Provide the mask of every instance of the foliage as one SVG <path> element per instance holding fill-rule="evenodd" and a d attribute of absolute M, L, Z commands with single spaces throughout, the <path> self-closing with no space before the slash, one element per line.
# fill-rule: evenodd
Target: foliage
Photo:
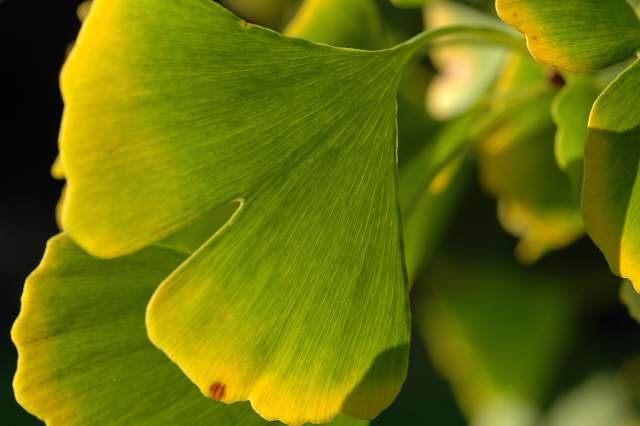
<path fill-rule="evenodd" d="M 411 338 L 411 314 L 436 368 L 449 380 L 465 416 L 475 425 L 582 424 L 573 406 L 593 398 L 615 407 L 601 421 L 614 423 L 636 419 L 624 379 L 627 370 L 588 383 L 542 412 L 554 392 L 552 382 L 566 356 L 580 312 L 590 306 L 563 272 L 536 272 L 471 247 L 456 251 L 445 231 L 467 192 L 474 167 L 483 190 L 496 200 L 498 221 L 518 241 L 514 255 L 521 264 L 533 265 L 550 252 L 566 248 L 587 233 L 604 254 L 613 272 L 640 288 L 640 201 L 635 190 L 640 149 L 633 145 L 640 137 L 640 62 L 633 58 L 640 46 L 640 23 L 632 5 L 623 0 L 496 0 L 497 16 L 487 0 L 461 2 L 400 0 L 391 2 L 366 0 L 306 0 L 298 7 L 288 0 L 225 2 L 251 24 L 211 0 L 96 0 L 78 12 L 86 20 L 61 74 L 65 110 L 60 133 L 60 155 L 51 172 L 67 184 L 57 210 L 62 233 L 49 242 L 42 262 L 26 282 L 21 311 L 11 334 L 21 356 L 13 387 L 20 404 L 50 425 L 185 424 L 261 425 L 270 419 L 294 426 L 305 423 L 366 424 L 392 404 L 406 379 Z M 626 283 L 621 295 L 637 319 L 637 293 Z M 416 35 L 406 25 L 423 13 L 426 30 Z"/>

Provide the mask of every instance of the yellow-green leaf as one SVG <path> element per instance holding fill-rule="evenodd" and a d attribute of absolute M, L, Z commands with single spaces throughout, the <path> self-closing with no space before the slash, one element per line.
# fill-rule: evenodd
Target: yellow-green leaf
<path fill-rule="evenodd" d="M 395 93 L 402 68 L 414 46 L 375 52 L 340 49 L 289 38 L 246 23 L 210 1 L 96 0 L 64 71 L 62 85 L 66 106 L 61 138 L 61 154 L 69 184 L 62 221 L 70 235 L 92 254 L 104 257 L 120 256 L 157 242 L 201 219 L 217 207 L 238 199 L 240 207 L 229 224 L 209 239 L 160 285 L 147 310 L 147 328 L 151 338 L 206 395 L 223 385 L 225 402 L 248 400 L 263 417 L 295 424 L 330 421 L 338 412 L 371 419 L 392 402 L 405 378 L 409 337 L 409 313 L 397 198 Z"/>
<path fill-rule="evenodd" d="M 640 22 L 634 11 L 625 0 L 496 0 L 498 14 L 504 21 L 527 35 L 528 46 L 533 56 L 539 60 L 564 70 L 576 73 L 585 73 L 594 71 L 631 57 L 640 47 Z"/>
<path fill-rule="evenodd" d="M 12 337 L 20 355 L 14 383 L 16 398 L 28 410 L 51 426 L 122 425 L 202 425 L 259 426 L 268 424 L 253 412 L 248 404 L 228 405 L 210 400 L 201 394 L 173 363 L 148 341 L 144 324 L 146 303 L 160 281 L 185 259 L 186 255 L 166 249 L 152 247 L 133 255 L 113 260 L 100 260 L 87 255 L 65 235 L 58 235 L 49 242 L 43 261 L 27 281 L 22 301 L 22 310 L 12 330 Z M 340 418 L 336 424 L 364 424 L 355 420 Z"/>

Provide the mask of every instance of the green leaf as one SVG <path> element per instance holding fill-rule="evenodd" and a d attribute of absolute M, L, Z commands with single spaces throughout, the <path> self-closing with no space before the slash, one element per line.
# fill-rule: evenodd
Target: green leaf
<path fill-rule="evenodd" d="M 636 187 L 640 157 L 640 106 L 637 101 L 637 95 L 640 91 L 640 61 L 636 61 L 605 89 L 594 104 L 589 121 L 589 133 L 585 154 L 585 174 L 583 192 L 583 213 L 587 232 L 606 257 L 613 272 L 622 277 L 631 280 L 637 290 L 640 283 L 640 271 L 637 260 L 640 253 L 640 241 L 639 237 L 640 221 L 640 198 Z"/>
<path fill-rule="evenodd" d="M 438 257 L 423 280 L 430 286 L 417 294 L 415 306 L 415 321 L 437 369 L 451 382 L 460 405 L 472 424 L 503 425 L 512 426 L 526 424 L 545 395 L 572 332 L 572 313 L 558 277 L 536 274 L 487 255 L 467 253 Z"/>
<path fill-rule="evenodd" d="M 571 179 L 575 194 L 580 194 L 582 184 L 583 172 L 584 150 L 588 134 L 588 121 L 591 108 L 599 93 L 598 88 L 593 79 L 585 77 L 569 78 L 567 85 L 560 90 L 553 102 L 552 109 L 552 115 L 557 128 L 555 143 L 555 156 L 559 166 Z"/>
<path fill-rule="evenodd" d="M 640 46 L 640 23 L 634 11 L 625 0 L 496 0 L 498 14 L 504 21 L 527 35 L 528 46 L 533 56 L 539 60 L 564 70 L 575 73 L 585 73 L 594 71 L 631 57 Z"/>
<path fill-rule="evenodd" d="M 487 116 L 497 118 L 488 120 L 479 136 L 478 153 L 481 181 L 485 189 L 498 199 L 498 216 L 503 227 L 512 234 L 520 238 L 516 251 L 517 258 L 524 263 L 533 263 L 550 250 L 562 248 L 572 243 L 584 233 L 579 203 L 573 195 L 569 178 L 557 166 L 554 154 L 554 143 L 555 131 L 550 111 L 553 95 L 551 91 L 533 92 L 534 97 L 526 96 L 522 102 L 509 102 L 511 92 L 517 99 L 523 85 L 549 84 L 537 63 L 523 57 L 514 56 L 498 83 L 493 107 L 494 111 Z"/>
<path fill-rule="evenodd" d="M 287 36 L 300 37 L 318 43 L 323 43 L 333 46 L 366 49 L 375 49 L 381 47 L 382 35 L 382 21 L 376 3 L 370 0 L 304 0 L 297 13 L 287 26 L 284 32 Z"/>
<path fill-rule="evenodd" d="M 248 404 L 228 405 L 210 400 L 201 395 L 188 379 L 156 348 L 148 341 L 144 324 L 145 306 L 158 283 L 186 258 L 184 254 L 153 246 L 133 255 L 113 260 L 100 260 L 87 255 L 65 235 L 58 235 L 49 242 L 43 261 L 27 281 L 22 301 L 22 310 L 12 330 L 12 337 L 18 349 L 19 361 L 14 387 L 17 399 L 26 409 L 52 426 L 94 425 L 173 425 L 177 424 L 206 425 L 216 424 L 233 426 L 266 425 L 251 409 Z M 364 424 L 355 420 L 340 418 L 335 424 Z"/>
<path fill-rule="evenodd" d="M 504 47 L 485 45 L 475 45 L 471 43 L 447 46 L 444 38 L 444 46 L 431 48 L 430 55 L 432 61 L 439 71 L 438 75 L 432 80 L 427 93 L 426 103 L 428 111 L 437 119 L 444 120 L 457 116 L 467 111 L 477 103 L 479 99 L 487 93 L 495 82 L 505 61 L 507 51 Z M 456 3 L 444 1 L 437 1 L 425 6 L 424 11 L 425 24 L 427 28 L 434 29 L 459 25 L 478 26 L 503 29 L 505 25 L 493 17 L 466 6 Z"/>
<path fill-rule="evenodd" d="M 375 52 L 338 49 L 289 38 L 243 22 L 209 0 L 170 1 L 142 0 L 135 2 L 97 0 L 63 72 L 62 85 L 66 105 L 60 148 L 69 184 L 62 223 L 71 236 L 94 256 L 113 257 L 132 252 L 171 235 L 235 199 L 242 204 L 229 224 L 209 239 L 159 286 L 147 310 L 147 326 L 150 339 L 167 354 L 206 395 L 217 385 L 225 385 L 224 402 L 248 400 L 263 417 L 293 424 L 328 421 L 339 413 L 370 419 L 391 403 L 405 378 L 409 337 L 409 311 L 397 204 L 395 92 L 402 66 L 415 46 Z"/>
<path fill-rule="evenodd" d="M 620 298 L 627 308 L 631 317 L 633 317 L 636 321 L 640 322 L 640 296 L 634 288 L 632 283 L 626 280 L 624 280 L 621 285 L 620 290 Z"/>

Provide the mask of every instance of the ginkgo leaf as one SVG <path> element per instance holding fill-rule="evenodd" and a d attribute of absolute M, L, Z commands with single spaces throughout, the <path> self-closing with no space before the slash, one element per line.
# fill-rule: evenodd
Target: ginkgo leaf
<path fill-rule="evenodd" d="M 242 21 L 209 0 L 170 1 L 142 0 L 136 2 L 96 0 L 62 75 L 62 86 L 66 106 L 61 136 L 61 154 L 69 183 L 63 216 L 64 227 L 77 242 L 95 256 L 112 257 L 132 252 L 170 235 L 220 206 L 238 198 L 241 206 L 230 223 L 189 257 L 158 289 L 147 310 L 149 338 L 169 356 L 205 394 L 229 402 L 248 399 L 262 416 L 291 424 L 328 421 L 340 412 L 370 419 L 391 403 L 405 378 L 409 337 L 409 314 L 397 203 L 395 91 L 402 67 L 414 46 L 375 52 L 338 49 L 285 37 Z"/>
<path fill-rule="evenodd" d="M 570 177 L 575 192 L 578 196 L 581 189 L 583 173 L 584 147 L 586 143 L 588 132 L 588 121 L 591 108 L 599 93 L 598 87 L 592 78 L 583 77 L 570 78 L 566 86 L 561 89 L 554 100 L 552 107 L 552 115 L 557 128 L 555 143 L 555 154 L 558 164 Z"/>
<path fill-rule="evenodd" d="M 620 290 L 620 298 L 627 308 L 631 317 L 633 317 L 636 321 L 640 322 L 640 296 L 633 287 L 632 283 L 627 280 L 624 280 L 621 285 Z"/>
<path fill-rule="evenodd" d="M 100 260 L 87 255 L 65 235 L 58 235 L 49 242 L 43 261 L 26 282 L 21 313 L 12 330 L 12 336 L 19 353 L 19 363 L 14 382 L 16 397 L 25 408 L 51 426 L 98 425 L 169 425 L 184 424 L 186 418 L 190 425 L 208 425 L 251 426 L 268 425 L 246 404 L 228 405 L 205 398 L 180 371 L 156 348 L 148 341 L 144 325 L 145 305 L 158 283 L 185 259 L 186 255 L 154 246 L 130 256 L 112 260 Z M 343 425 L 362 425 L 366 422 L 340 417 L 333 423 Z"/>
<path fill-rule="evenodd" d="M 415 322 L 436 367 L 452 383 L 458 402 L 471 424 L 502 425 L 525 425 L 514 420 L 530 418 L 545 395 L 572 332 L 572 313 L 565 294 L 561 287 L 562 281 L 555 276 L 535 274 L 486 254 L 460 254 L 437 257 L 423 281 L 430 286 L 419 290 L 415 299 Z M 506 417 L 511 418 L 511 422 L 497 422 Z"/>
<path fill-rule="evenodd" d="M 438 75 L 432 80 L 427 93 L 426 102 L 427 109 L 435 118 L 443 120 L 458 116 L 471 108 L 482 96 L 486 94 L 495 82 L 506 58 L 507 50 L 500 46 L 467 45 L 445 45 L 431 50 L 430 58 L 439 71 Z M 505 27 L 498 19 L 466 6 L 456 3 L 445 1 L 436 1 L 424 7 L 424 17 L 426 28 L 433 29 L 458 25 L 474 25 L 499 28 Z"/>
<path fill-rule="evenodd" d="M 468 117 L 452 125 L 453 129 L 446 130 L 429 141 L 400 168 L 400 206 L 403 218 L 405 254 L 409 283 L 413 283 L 419 269 L 431 255 L 441 238 L 451 210 L 460 196 L 468 175 L 468 169 L 453 159 L 461 153 L 472 120 Z M 283 32 L 288 35 L 341 47 L 381 47 L 381 26 L 379 12 L 374 4 L 368 0 L 329 1 L 307 0 Z M 413 84 L 406 84 L 413 92 L 421 82 L 412 79 L 426 77 L 411 63 L 403 76 Z M 426 121 L 422 98 L 419 94 L 418 108 L 424 117 L 412 116 L 411 125 L 416 126 L 416 121 Z M 399 103 L 403 100 L 408 104 L 415 93 L 402 93 L 402 85 L 398 93 Z M 424 138 L 424 133 L 410 136 Z M 414 105 L 406 105 L 409 111 Z"/>
<path fill-rule="evenodd" d="M 632 281 L 636 289 L 640 288 L 640 270 L 637 259 L 640 254 L 640 242 L 638 230 L 640 229 L 640 200 L 637 187 L 640 156 L 640 105 L 632 94 L 640 92 L 640 61 L 636 61 L 605 89 L 594 104 L 589 121 L 589 134 L 585 152 L 585 171 L 582 203 L 586 229 L 589 235 L 604 254 L 613 272 Z"/>
<path fill-rule="evenodd" d="M 579 73 L 591 72 L 631 57 L 640 46 L 640 22 L 634 11 L 626 0 L 495 0 L 499 16 L 506 22 L 527 35 L 528 46 L 533 56 L 541 61 L 570 72 Z"/>

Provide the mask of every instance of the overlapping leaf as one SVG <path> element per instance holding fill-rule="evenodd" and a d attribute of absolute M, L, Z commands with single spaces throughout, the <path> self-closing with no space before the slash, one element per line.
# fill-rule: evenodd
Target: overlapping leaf
<path fill-rule="evenodd" d="M 640 93 L 640 62 L 636 61 L 615 80 L 600 96 L 592 109 L 589 124 L 589 134 L 585 154 L 585 178 L 583 190 L 583 212 L 587 232 L 603 252 L 612 270 L 617 274 L 632 281 L 637 290 L 640 284 L 640 268 L 637 260 L 640 254 L 640 214 L 640 197 L 638 193 L 638 167 L 640 159 L 640 106 L 634 94 Z"/>
<path fill-rule="evenodd" d="M 19 349 L 19 363 L 14 385 L 17 398 L 24 407 L 51 426 L 100 425 L 173 425 L 180 424 L 201 425 L 257 426 L 268 424 L 256 415 L 247 404 L 228 405 L 212 401 L 201 394 L 173 363 L 148 341 L 144 325 L 145 305 L 158 283 L 185 259 L 185 254 L 153 246 L 131 256 L 110 260 L 100 260 L 86 254 L 65 235 L 59 235 L 49 242 L 43 261 L 27 281 L 21 313 L 12 330 L 13 339 Z M 333 424 L 356 425 L 366 423 L 339 416 Z"/>
<path fill-rule="evenodd" d="M 562 0 L 496 0 L 497 10 L 502 19 L 526 35 L 530 51 L 539 60 L 564 70 L 576 73 L 591 72 L 631 57 L 640 47 L 640 22 L 634 11 L 626 0 Z"/>
<path fill-rule="evenodd" d="M 162 239 L 209 214 L 216 207 L 239 199 L 241 206 L 229 226 L 207 241 L 160 286 L 147 309 L 147 324 L 150 337 L 204 393 L 227 402 L 249 399 L 260 415 L 293 424 L 327 421 L 340 412 L 363 418 L 373 418 L 395 398 L 406 372 L 409 319 L 396 196 L 395 143 L 395 90 L 407 51 L 400 49 L 372 52 L 337 49 L 292 39 L 245 23 L 207 0 L 174 1 L 144 0 L 135 2 L 97 0 L 62 75 L 66 107 L 60 149 L 69 185 L 62 220 L 70 235 L 95 256 L 112 257 L 132 252 Z"/>

